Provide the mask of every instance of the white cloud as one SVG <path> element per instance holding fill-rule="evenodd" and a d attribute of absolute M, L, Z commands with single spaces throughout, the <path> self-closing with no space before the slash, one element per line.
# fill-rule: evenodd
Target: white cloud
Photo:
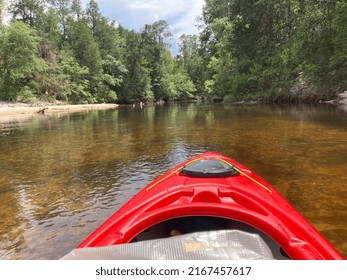
<path fill-rule="evenodd" d="M 149 0 L 145 1 L 133 1 L 128 5 L 128 8 L 132 9 L 142 15 L 147 15 L 145 16 L 149 17 L 154 14 L 162 16 L 164 18 L 171 17 L 183 12 L 185 9 L 187 4 L 188 4 L 192 1 L 170 1 L 152 0 Z"/>
<path fill-rule="evenodd" d="M 197 20 L 196 22 L 197 17 L 201 15 L 203 3 L 204 3 L 204 0 L 198 0 L 194 1 L 188 1 L 192 3 L 188 10 L 187 8 L 185 11 L 173 25 L 174 30 L 177 35 L 179 36 L 183 34 L 196 34 L 198 31 L 196 26 L 197 24 Z"/>
<path fill-rule="evenodd" d="M 172 27 L 174 33 L 196 34 L 198 31 L 196 27 L 196 17 L 201 15 L 202 7 L 205 1 L 203 0 L 135 0 L 131 1 L 123 0 L 96 0 L 99 4 L 100 10 L 104 13 L 108 14 L 104 16 L 110 17 L 115 20 L 120 22 L 120 24 L 127 28 L 132 29 L 139 30 L 146 24 L 150 24 L 161 19 L 166 20 Z M 83 0 L 84 2 L 89 0 Z"/>
<path fill-rule="evenodd" d="M 4 1 L 3 4 L 2 14 L 0 15 L 0 19 L 2 19 L 2 23 L 4 24 L 8 24 L 10 21 L 12 17 L 8 12 L 8 8 L 12 2 L 12 0 L 7 0 L 9 1 Z"/>
<path fill-rule="evenodd" d="M 123 5 L 124 12 L 129 14 L 128 18 L 124 15 L 123 20 L 119 20 L 120 24 L 127 28 L 139 30 L 146 24 L 150 24 L 161 19 L 166 20 L 169 24 L 174 37 L 171 44 L 173 53 L 177 53 L 177 44 L 179 40 L 178 38 L 183 34 L 196 34 L 199 32 L 196 26 L 197 25 L 196 18 L 201 15 L 203 6 L 205 2 L 204 0 L 138 0 L 130 1 L 118 0 L 120 1 L 112 1 L 116 10 L 117 4 L 119 6 Z M 107 2 L 111 3 L 111 0 L 103 0 Z M 118 20 L 115 13 L 114 19 Z M 114 3 L 118 2 L 118 4 Z"/>

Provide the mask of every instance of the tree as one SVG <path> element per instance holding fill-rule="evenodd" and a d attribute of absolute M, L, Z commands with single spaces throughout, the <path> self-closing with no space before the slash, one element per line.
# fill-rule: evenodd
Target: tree
<path fill-rule="evenodd" d="M 208 75 L 206 70 L 204 66 L 204 62 L 203 55 L 201 55 L 202 51 L 202 47 L 200 43 L 198 35 L 180 35 L 180 53 L 178 57 L 178 61 L 182 64 L 183 68 L 189 76 L 192 81 L 196 87 L 199 94 L 202 94 L 204 90 L 203 91 L 204 84 L 207 79 Z"/>
<path fill-rule="evenodd" d="M 71 7 L 71 13 L 75 20 L 80 20 L 82 17 L 84 13 L 82 7 L 81 0 L 72 0 Z"/>
<path fill-rule="evenodd" d="M 95 35 L 98 31 L 98 27 L 100 22 L 102 18 L 101 14 L 99 10 L 99 7 L 96 1 L 92 0 L 87 4 L 86 13 L 86 19 L 90 28 L 91 28 L 93 35 Z"/>
<path fill-rule="evenodd" d="M 297 40 L 300 45 L 298 49 L 297 56 L 301 62 L 301 70 L 304 74 L 304 77 L 309 84 L 311 84 L 316 92 L 324 91 L 325 93 L 329 93 L 331 86 L 329 74 L 329 60 L 333 54 L 332 37 L 333 32 L 332 27 L 332 22 L 336 4 L 337 1 L 332 0 L 330 1 L 305 1 L 301 7 L 302 8 L 301 12 L 303 16 L 300 22 L 299 29 L 297 33 Z"/>
<path fill-rule="evenodd" d="M 95 41 L 93 37 L 92 32 L 84 20 L 80 20 L 75 22 L 72 27 L 70 37 L 71 46 L 74 52 L 74 56 L 75 56 L 80 65 L 85 66 L 89 69 L 91 77 L 100 74 L 102 70 L 102 62 L 100 54 L 98 45 Z"/>
<path fill-rule="evenodd" d="M 31 100 L 42 93 L 41 85 L 38 81 L 47 68 L 47 66 L 44 60 L 38 57 L 38 38 L 35 31 L 27 25 L 19 21 L 13 21 L 10 26 L 5 29 L 5 32 L 0 34 L 0 49 L 2 50 L 0 53 L 0 99 L 12 101 L 18 100 L 27 101 Z"/>
<path fill-rule="evenodd" d="M 42 35 L 41 35 L 45 40 L 46 41 L 55 48 L 58 49 L 61 45 L 63 38 L 59 28 L 59 21 L 58 16 L 55 11 L 51 6 L 46 13 L 45 13 L 43 18 Z"/>
<path fill-rule="evenodd" d="M 102 17 L 98 23 L 97 28 L 97 32 L 93 34 L 95 40 L 98 42 L 100 51 L 102 58 L 104 58 L 108 55 L 113 55 L 111 56 L 119 57 L 119 51 L 122 47 L 124 44 L 124 38 L 121 38 L 117 29 L 114 22 Z"/>
<path fill-rule="evenodd" d="M 206 55 L 205 66 L 210 72 L 212 79 L 207 81 L 208 89 L 222 96 L 229 95 L 229 99 L 265 98 L 275 100 L 282 99 L 293 100 L 310 100 L 320 98 L 333 90 L 332 78 L 329 74 L 330 68 L 336 60 L 331 58 L 334 57 L 333 36 L 335 29 L 332 24 L 336 11 L 336 3 L 345 1 L 327 1 L 283 0 L 277 1 L 269 0 L 253 1 L 231 0 L 207 0 L 203 12 L 204 29 L 200 36 L 203 50 Z M 344 25 L 340 21 L 337 26 Z"/>
<path fill-rule="evenodd" d="M 68 27 L 69 17 L 71 17 L 71 6 L 72 0 L 48 0 L 51 4 L 55 10 L 58 16 L 60 28 L 62 32 L 63 39 L 67 38 L 68 34 Z"/>
<path fill-rule="evenodd" d="M 167 57 L 167 65 L 166 72 L 163 76 L 162 80 L 163 86 L 163 90 L 165 93 L 164 97 L 168 100 L 186 100 L 194 98 L 194 93 L 196 92 L 196 88 L 193 82 L 191 81 L 189 76 L 182 66 L 180 65 L 178 61 L 174 61 L 168 54 Z"/>
<path fill-rule="evenodd" d="M 58 54 L 56 60 L 50 64 L 47 72 L 46 79 L 42 83 L 44 87 L 45 94 L 48 99 L 68 101 L 74 103 L 81 103 L 90 102 L 94 99 L 89 91 L 89 83 L 88 79 L 89 75 L 89 70 L 87 67 L 79 65 L 71 50 L 61 50 Z"/>
<path fill-rule="evenodd" d="M 165 99 L 165 95 L 162 87 L 162 83 L 163 71 L 164 65 L 161 60 L 163 53 L 166 49 L 165 39 L 171 38 L 172 34 L 166 21 L 161 20 L 151 24 L 146 24 L 143 29 L 141 33 L 144 54 L 148 63 L 146 67 L 150 70 L 151 84 L 153 93 L 156 100 Z"/>
<path fill-rule="evenodd" d="M 0 27 L 3 23 L 3 18 L 4 4 L 4 0 L 0 0 Z"/>
<path fill-rule="evenodd" d="M 330 57 L 330 61 L 329 65 L 330 69 L 330 73 L 329 77 L 332 81 L 335 87 L 335 91 L 340 92 L 345 91 L 347 88 L 347 31 L 347 2 L 343 1 L 337 3 L 336 12 L 332 21 L 332 42 L 334 51 L 332 56 Z"/>
<path fill-rule="evenodd" d="M 11 2 L 9 10 L 12 15 L 13 18 L 21 20 L 23 23 L 27 24 L 33 28 L 39 28 L 42 24 L 42 17 L 44 10 L 43 0 L 16 0 Z"/>
<path fill-rule="evenodd" d="M 122 84 L 118 87 L 118 94 L 120 101 L 126 103 L 130 103 L 147 100 L 150 101 L 154 99 L 153 93 L 151 89 L 151 82 L 149 70 L 146 66 L 146 59 L 143 53 L 144 52 L 142 39 L 140 34 L 134 31 L 129 31 L 121 27 L 120 28 L 120 32 L 122 37 L 124 37 L 124 44 L 120 53 L 122 62 L 127 70 L 123 76 L 123 80 Z"/>

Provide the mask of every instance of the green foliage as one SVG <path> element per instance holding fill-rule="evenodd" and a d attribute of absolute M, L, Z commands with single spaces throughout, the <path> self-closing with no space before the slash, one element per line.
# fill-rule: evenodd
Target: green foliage
<path fill-rule="evenodd" d="M 167 100 L 182 100 L 191 99 L 195 97 L 194 95 L 197 90 L 194 84 L 190 78 L 186 71 L 180 63 L 179 61 L 171 61 L 169 56 L 167 53 L 166 58 L 166 62 L 165 64 L 166 68 L 162 78 L 163 97 Z"/>
<path fill-rule="evenodd" d="M 346 1 L 329 1 L 283 0 L 278 1 L 268 0 L 256 1 L 230 0 L 207 0 L 203 12 L 204 29 L 200 37 L 202 45 L 202 49 L 207 55 L 205 66 L 209 71 L 213 81 L 204 84 L 206 93 L 221 96 L 227 96 L 226 100 L 245 100 L 253 96 L 254 99 L 291 100 L 303 101 L 331 97 L 335 91 L 346 89 L 346 51 L 346 18 L 347 10 Z"/>
<path fill-rule="evenodd" d="M 43 39 L 53 46 L 58 48 L 60 45 L 63 39 L 59 29 L 59 21 L 58 16 L 54 10 L 54 9 L 50 7 L 47 12 L 43 16 L 43 24 L 41 28 L 42 32 L 40 35 L 44 38 Z"/>
<path fill-rule="evenodd" d="M 16 21 L 6 28 L 4 32 L 0 34 L 0 49 L 2 50 L 0 53 L 0 81 L 1 79 L 0 98 L 3 100 L 8 100 L 13 101 L 18 100 L 25 101 L 29 101 L 33 99 L 35 95 L 40 95 L 39 87 L 36 82 L 39 76 L 46 71 L 47 65 L 44 60 L 38 57 L 38 38 L 35 31 L 33 29 L 21 22 Z"/>
<path fill-rule="evenodd" d="M 74 50 L 74 55 L 80 64 L 89 68 L 91 76 L 98 75 L 102 70 L 102 62 L 98 46 L 93 37 L 92 33 L 85 20 L 79 20 L 81 21 L 76 21 L 73 25 L 71 29 L 70 36 L 70 41 L 73 52 Z"/>
<path fill-rule="evenodd" d="M 163 79 L 163 83 L 166 90 L 166 93 L 167 99 L 174 100 L 182 100 L 191 98 L 195 98 L 193 94 L 196 90 L 195 86 L 189 78 L 187 74 L 184 72 L 177 72 L 179 73 L 169 74 L 164 76 Z"/>
<path fill-rule="evenodd" d="M 69 101 L 73 103 L 91 103 L 92 97 L 88 90 L 89 86 L 88 75 L 89 77 L 89 70 L 86 66 L 82 66 L 78 63 L 73 55 L 72 51 L 67 51 L 61 50 L 58 56 L 58 64 L 54 68 L 55 72 L 48 78 L 47 82 L 46 93 L 49 95 L 54 97 L 59 100 Z"/>
<path fill-rule="evenodd" d="M 98 33 L 99 25 L 100 22 L 102 17 L 97 3 L 93 0 L 92 0 L 87 4 L 86 15 L 86 19 L 91 30 L 94 35 Z"/>
<path fill-rule="evenodd" d="M 4 0 L 0 0 L 0 27 L 1 27 L 3 23 L 2 24 L 3 19 L 4 5 Z"/>
<path fill-rule="evenodd" d="M 204 64 L 204 59 L 201 53 L 201 44 L 197 35 L 181 35 L 180 38 L 181 43 L 180 46 L 180 54 L 177 58 L 177 63 L 182 65 L 183 69 L 185 70 L 188 75 L 190 79 L 194 84 L 198 95 L 202 95 L 204 91 L 204 86 L 205 80 L 209 78 L 207 70 Z"/>
<path fill-rule="evenodd" d="M 42 16 L 44 12 L 43 1 L 41 0 L 15 0 L 10 2 L 10 11 L 13 16 L 13 18 L 15 18 L 19 20 L 33 28 L 39 29 L 42 24 Z"/>
<path fill-rule="evenodd" d="M 330 70 L 330 74 L 329 78 L 333 81 L 337 88 L 337 90 L 343 91 L 347 88 L 347 1 L 342 1 L 337 3 L 336 12 L 334 17 L 332 21 L 332 31 L 333 33 L 332 38 L 333 54 L 330 58 L 330 64 L 329 62 Z"/>
<path fill-rule="evenodd" d="M 141 44 L 143 47 L 142 53 L 145 57 L 147 63 L 145 67 L 150 69 L 151 86 L 154 96 L 155 100 L 168 99 L 168 97 L 163 86 L 163 77 L 165 70 L 164 58 L 167 51 L 165 43 L 165 39 L 172 37 L 172 33 L 170 32 L 168 22 L 161 20 L 151 24 L 146 24 L 144 28 L 141 33 Z"/>
<path fill-rule="evenodd" d="M 125 38 L 120 37 L 118 29 L 115 27 L 115 23 L 106 19 L 107 18 L 101 18 L 98 22 L 96 33 L 93 34 L 95 39 L 99 46 L 101 56 L 103 59 L 108 55 L 116 57 L 119 57 L 122 46 L 123 48 Z"/>
<path fill-rule="evenodd" d="M 122 30 L 123 34 L 125 38 L 125 43 L 122 51 L 121 52 L 122 58 L 121 58 L 127 71 L 122 75 L 123 79 L 123 82 L 119 88 L 118 95 L 120 100 L 125 103 L 130 103 L 138 101 L 145 100 L 152 101 L 154 98 L 151 86 L 150 70 L 146 66 L 147 62 L 143 54 L 143 42 L 140 34 L 133 31 L 128 31 Z"/>
<path fill-rule="evenodd" d="M 49 101 L 60 100 L 73 103 L 115 102 L 127 103 L 143 101 L 152 101 L 162 99 L 186 99 L 196 92 L 192 79 L 200 83 L 199 67 L 203 64 L 193 65 L 197 61 L 197 56 L 188 63 L 191 75 L 169 54 L 167 40 L 172 36 L 168 23 L 162 20 L 144 26 L 141 32 L 129 31 L 101 15 L 97 1 L 91 0 L 83 11 L 80 0 L 14 0 L 11 4 L 12 23 L 0 33 L 0 100 L 9 100 L 34 101 L 38 99 L 44 99 Z"/>
<path fill-rule="evenodd" d="M 67 38 L 69 30 L 69 22 L 71 22 L 72 14 L 71 6 L 72 4 L 72 0 L 47 0 L 48 3 L 52 6 L 55 11 L 58 18 L 58 22 L 62 35 L 63 38 Z"/>

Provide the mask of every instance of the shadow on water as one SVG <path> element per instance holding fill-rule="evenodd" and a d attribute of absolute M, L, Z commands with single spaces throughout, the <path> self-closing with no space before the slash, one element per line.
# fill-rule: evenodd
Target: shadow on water
<path fill-rule="evenodd" d="M 57 259 L 69 252 L 128 199 L 156 177 L 183 161 L 199 153 L 212 150 L 220 152 L 244 164 L 272 184 L 347 258 L 347 113 L 330 106 L 248 106 L 191 104 L 156 107 L 146 107 L 142 110 L 125 107 L 109 111 L 97 111 L 59 116 L 44 116 L 0 122 L 0 213 L 3 225 L 0 229 L 0 259 Z"/>

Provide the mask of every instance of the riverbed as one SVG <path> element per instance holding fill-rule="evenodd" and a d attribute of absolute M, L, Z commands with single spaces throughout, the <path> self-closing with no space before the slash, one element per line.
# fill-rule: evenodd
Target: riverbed
<path fill-rule="evenodd" d="M 121 107 L 114 109 L 63 114 L 37 115 L 22 117 L 0 118 L 0 216 L 2 223 L 0 230 L 0 259 L 59 259 L 76 246 L 130 197 L 159 175 L 190 157 L 206 151 L 217 151 L 240 162 L 268 181 L 302 213 L 346 258 L 347 255 L 347 112 L 331 104 L 322 104 L 307 106 L 182 104 L 181 105 L 139 107 Z"/>

